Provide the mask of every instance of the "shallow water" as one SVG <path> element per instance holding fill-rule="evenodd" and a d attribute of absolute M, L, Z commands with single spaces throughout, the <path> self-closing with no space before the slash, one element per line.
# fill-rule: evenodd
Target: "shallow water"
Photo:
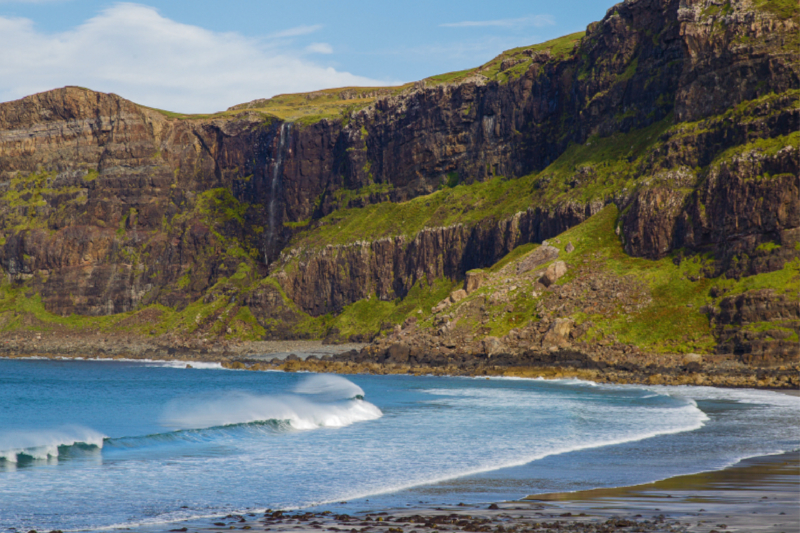
<path fill-rule="evenodd" d="M 96 529 L 151 524 L 250 509 L 326 506 L 351 511 L 425 503 L 483 502 L 522 497 L 527 494 L 627 485 L 727 466 L 744 457 L 800 449 L 800 399 L 771 392 L 685 387 L 602 386 L 571 380 L 472 379 L 399 376 L 340 376 L 222 370 L 217 364 L 189 370 L 183 364 L 94 361 L 0 360 L 0 527 L 26 529 Z"/>

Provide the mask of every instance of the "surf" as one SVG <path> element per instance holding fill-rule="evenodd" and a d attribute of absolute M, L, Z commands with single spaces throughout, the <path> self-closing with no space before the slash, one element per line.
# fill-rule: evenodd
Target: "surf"
<path fill-rule="evenodd" d="M 175 399 L 164 407 L 160 422 L 168 431 L 147 434 L 111 437 L 89 428 L 78 426 L 68 426 L 37 430 L 17 430 L 0 433 L 0 460 L 7 463 L 34 462 L 69 456 L 83 450 L 123 450 L 158 447 L 174 444 L 196 444 L 235 439 L 247 436 L 277 435 L 293 431 L 307 431 L 323 428 L 342 428 L 355 423 L 378 419 L 383 415 L 378 407 L 364 400 L 365 393 L 361 387 L 342 377 L 329 375 L 314 375 L 304 379 L 293 388 L 291 393 L 259 395 L 241 391 L 226 392 L 213 400 L 191 396 Z"/>
<path fill-rule="evenodd" d="M 19 430 L 7 432 L 0 434 L 0 460 L 9 463 L 18 463 L 26 460 L 37 461 L 52 459 L 63 455 L 70 450 L 85 449 L 99 449 L 103 447 L 105 436 L 101 433 L 91 429 L 78 426 L 65 426 L 65 427 L 42 430 Z"/>
<path fill-rule="evenodd" d="M 341 428 L 356 423 L 380 418 L 383 414 L 379 408 L 363 399 L 365 394 L 362 388 L 343 377 L 327 375 L 314 375 L 306 378 L 294 387 L 292 393 L 260 395 L 242 391 L 227 392 L 214 399 L 191 397 L 174 400 L 167 405 L 162 420 L 162 425 L 176 429 L 202 429 L 272 421 L 285 422 L 291 428 L 297 430 L 309 430 L 321 428 Z"/>

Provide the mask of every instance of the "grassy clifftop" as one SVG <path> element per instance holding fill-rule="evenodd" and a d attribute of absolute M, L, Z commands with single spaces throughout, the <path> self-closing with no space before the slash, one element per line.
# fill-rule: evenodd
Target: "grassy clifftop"
<path fill-rule="evenodd" d="M 184 120 L 198 120 L 232 118 L 245 111 L 258 112 L 286 121 L 309 124 L 325 119 L 346 119 L 352 113 L 370 105 L 380 98 L 399 94 L 414 88 L 414 82 L 397 86 L 377 87 L 351 87 L 328 89 L 304 93 L 284 94 L 236 105 L 222 112 L 207 114 L 186 114 L 154 109 L 167 117 Z M 529 68 L 534 60 L 543 62 L 560 60 L 570 53 L 586 32 L 578 32 L 531 46 L 520 47 L 506 51 L 481 66 L 461 71 L 432 76 L 418 83 L 425 85 L 439 85 L 445 83 L 459 83 L 470 77 L 480 76 L 490 81 L 498 81 L 502 83 L 519 76 Z"/>

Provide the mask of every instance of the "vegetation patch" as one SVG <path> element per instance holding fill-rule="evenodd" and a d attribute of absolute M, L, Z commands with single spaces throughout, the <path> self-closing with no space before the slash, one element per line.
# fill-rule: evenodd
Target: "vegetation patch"
<path fill-rule="evenodd" d="M 340 338 L 347 339 L 356 336 L 371 338 L 380 332 L 402 323 L 406 318 L 413 317 L 419 321 L 423 321 L 431 315 L 431 308 L 447 296 L 460 283 L 445 279 L 429 281 L 423 279 L 414 284 L 405 297 L 389 301 L 383 301 L 374 295 L 368 299 L 363 299 L 347 306 L 338 314 L 329 314 L 317 317 L 308 317 L 295 328 L 296 332 L 313 337 L 320 338 L 333 331 L 337 331 Z"/>
<path fill-rule="evenodd" d="M 430 77 L 424 80 L 427 84 L 434 85 L 449 83 L 459 83 L 474 75 L 481 75 L 491 80 L 495 80 L 501 83 L 506 83 L 511 80 L 518 78 L 528 70 L 532 64 L 532 57 L 539 53 L 547 51 L 551 55 L 548 61 L 557 62 L 572 54 L 576 43 L 584 37 L 586 31 L 581 31 L 555 39 L 534 45 L 520 47 L 508 50 L 481 66 L 476 68 L 453 72 Z"/>
<path fill-rule="evenodd" d="M 569 255 L 569 263 L 580 263 L 584 260 L 596 262 L 605 271 L 620 277 L 628 277 L 642 283 L 648 288 L 652 301 L 640 311 L 632 314 L 604 315 L 583 314 L 577 318 L 581 321 L 590 320 L 593 325 L 586 339 L 595 341 L 612 337 L 620 342 L 634 344 L 642 348 L 664 352 L 709 352 L 716 344 L 707 314 L 701 310 L 705 305 L 714 305 L 715 300 L 710 294 L 712 287 L 717 287 L 728 296 L 762 288 L 772 288 L 780 292 L 798 293 L 800 289 L 800 258 L 788 263 L 782 270 L 736 279 L 695 277 L 697 273 L 706 267 L 711 259 L 700 255 L 676 261 L 674 256 L 655 261 L 627 256 L 613 230 L 618 214 L 615 206 L 609 206 L 598 214 L 559 236 L 562 243 L 573 242 L 576 250 Z"/>

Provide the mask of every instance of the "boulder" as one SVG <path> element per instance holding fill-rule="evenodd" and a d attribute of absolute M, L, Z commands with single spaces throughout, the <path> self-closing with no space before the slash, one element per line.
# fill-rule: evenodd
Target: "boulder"
<path fill-rule="evenodd" d="M 568 344 L 569 335 L 572 330 L 574 325 L 574 320 L 567 318 L 556 318 L 551 324 L 543 339 L 542 343 L 544 347 L 555 347 L 564 346 Z"/>
<path fill-rule="evenodd" d="M 449 299 L 445 299 L 437 304 L 436 306 L 432 307 L 431 311 L 434 315 L 442 311 L 448 307 L 451 303 Z"/>
<path fill-rule="evenodd" d="M 566 245 L 565 249 L 565 253 L 570 253 L 574 251 L 575 249 L 574 244 L 573 246 L 572 242 L 570 242 Z"/>
<path fill-rule="evenodd" d="M 449 296 L 449 298 L 451 303 L 456 303 L 462 300 L 467 297 L 467 292 L 463 289 L 459 289 L 455 291 Z"/>
<path fill-rule="evenodd" d="M 557 261 L 547 268 L 542 276 L 539 280 L 544 286 L 548 287 L 554 283 L 567 272 L 567 267 L 565 262 L 561 261 Z"/>
<path fill-rule="evenodd" d="M 541 265 L 557 258 L 559 253 L 558 249 L 548 244 L 543 244 L 543 245 L 533 250 L 520 261 L 517 266 L 517 273 L 518 275 L 532 270 Z"/>
<path fill-rule="evenodd" d="M 473 292 L 482 286 L 485 281 L 486 276 L 485 272 L 478 270 L 474 270 L 466 273 L 465 285 L 464 288 L 467 294 L 469 294 Z"/>
<path fill-rule="evenodd" d="M 483 353 L 488 357 L 499 354 L 503 351 L 503 343 L 496 337 L 490 336 L 483 339 L 482 343 Z"/>
<path fill-rule="evenodd" d="M 692 353 L 688 353 L 683 356 L 682 361 L 682 365 L 688 365 L 692 363 L 702 364 L 703 359 L 700 354 Z"/>
<path fill-rule="evenodd" d="M 387 350 L 385 354 L 385 358 L 383 362 L 402 364 L 404 364 L 408 362 L 411 350 L 406 344 L 392 344 Z"/>

